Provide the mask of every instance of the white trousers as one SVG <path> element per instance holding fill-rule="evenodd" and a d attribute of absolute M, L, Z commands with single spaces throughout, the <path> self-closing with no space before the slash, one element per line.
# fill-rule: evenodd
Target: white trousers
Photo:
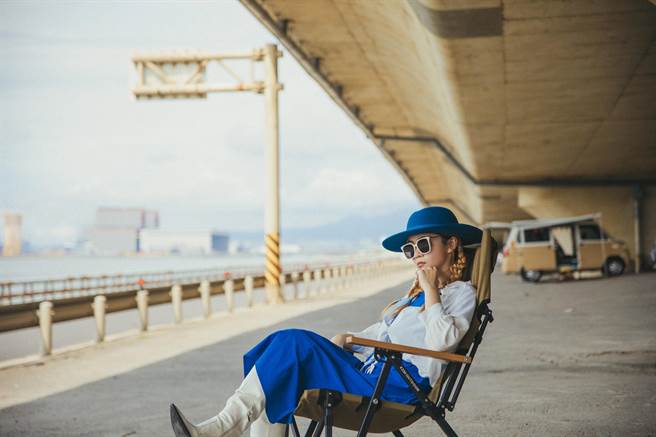
<path fill-rule="evenodd" d="M 284 437 L 286 430 L 286 424 L 278 423 L 270 423 L 266 414 L 266 410 L 264 408 L 259 416 L 250 426 L 250 437 Z M 249 383 L 245 381 L 251 377 L 254 381 L 250 381 L 251 390 L 256 385 L 256 389 L 263 398 L 264 394 L 255 366 L 254 365 L 249 374 L 240 387 L 240 388 Z"/>

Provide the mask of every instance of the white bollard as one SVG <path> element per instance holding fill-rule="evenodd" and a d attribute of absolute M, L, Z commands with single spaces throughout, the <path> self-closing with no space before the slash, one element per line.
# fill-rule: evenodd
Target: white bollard
<path fill-rule="evenodd" d="M 94 297 L 94 301 L 92 305 L 97 329 L 97 333 L 96 342 L 100 343 L 104 341 L 106 329 L 105 330 L 106 321 L 105 317 L 106 311 L 106 296 L 102 295 L 98 295 Z"/>
<path fill-rule="evenodd" d="M 205 320 L 211 317 L 212 313 L 211 298 L 211 294 L 210 281 L 206 280 L 202 280 L 200 284 L 199 289 L 198 289 L 201 296 L 201 301 L 203 309 L 203 313 Z"/>
<path fill-rule="evenodd" d="M 234 312 L 234 282 L 231 278 L 224 281 L 223 287 L 226 299 L 227 308 L 228 312 Z"/>
<path fill-rule="evenodd" d="M 52 301 L 44 301 L 39 304 L 39 310 L 37 310 L 37 315 L 39 320 L 42 342 L 41 355 L 50 355 L 52 352 L 52 317 L 54 314 Z"/>
<path fill-rule="evenodd" d="M 304 297 L 306 297 L 310 296 L 310 291 L 311 284 L 310 286 L 311 277 L 311 273 L 308 269 L 303 272 L 304 292 Z"/>
<path fill-rule="evenodd" d="M 182 309 L 182 288 L 178 283 L 172 286 L 170 294 L 172 299 L 172 303 L 174 314 L 174 322 L 177 324 L 182 323 L 183 318 Z"/>
<path fill-rule="evenodd" d="M 322 275 L 322 269 L 318 269 L 314 271 L 314 279 L 315 281 L 314 294 L 318 295 L 321 293 L 322 285 L 321 277 Z"/>
<path fill-rule="evenodd" d="M 148 290 L 138 290 L 136 298 L 140 322 L 140 328 L 142 332 L 148 331 Z"/>
<path fill-rule="evenodd" d="M 247 299 L 247 306 L 252 308 L 253 304 L 253 291 L 254 281 L 252 276 L 249 275 L 245 277 L 244 282 L 244 286 Z"/>
<path fill-rule="evenodd" d="M 300 297 L 299 294 L 298 279 L 299 281 L 299 272 L 295 271 L 291 273 L 291 278 L 293 286 L 293 299 L 297 299 Z"/>

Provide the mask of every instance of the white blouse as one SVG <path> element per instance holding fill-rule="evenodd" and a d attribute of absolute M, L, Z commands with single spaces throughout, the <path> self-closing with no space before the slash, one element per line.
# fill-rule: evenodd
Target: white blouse
<path fill-rule="evenodd" d="M 346 331 L 347 333 L 358 337 L 439 351 L 455 352 L 459 343 L 468 330 L 475 310 L 476 302 L 476 293 L 471 281 L 455 281 L 445 286 L 441 291 L 441 303 L 435 303 L 420 313 L 421 307 L 408 306 L 401 311 L 388 327 L 383 321 L 379 321 L 359 332 Z M 446 366 L 448 361 L 411 354 L 404 353 L 401 358 L 408 361 L 417 367 L 420 375 L 428 378 L 432 387 L 435 383 Z M 370 355 L 374 348 L 356 345 L 350 345 L 355 352 Z"/>

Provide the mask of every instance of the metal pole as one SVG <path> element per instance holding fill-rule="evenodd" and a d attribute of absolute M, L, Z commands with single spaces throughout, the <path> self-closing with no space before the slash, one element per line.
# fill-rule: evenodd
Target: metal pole
<path fill-rule="evenodd" d="M 265 82 L 266 128 L 267 145 L 266 149 L 267 185 L 265 216 L 265 286 L 268 303 L 275 304 L 284 302 L 279 280 L 281 272 L 279 242 L 279 144 L 278 99 L 279 84 L 277 78 L 277 65 L 278 51 L 275 44 L 267 44 L 264 49 L 264 62 L 266 74 Z"/>

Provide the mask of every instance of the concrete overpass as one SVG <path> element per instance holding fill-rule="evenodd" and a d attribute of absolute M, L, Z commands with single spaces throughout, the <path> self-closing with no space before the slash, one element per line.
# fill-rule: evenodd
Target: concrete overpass
<path fill-rule="evenodd" d="M 452 207 L 463 221 L 478 223 L 536 217 L 568 216 L 602 211 L 608 233 L 627 242 L 632 251 L 649 249 L 656 238 L 656 6 L 648 0 L 571 0 L 314 0 L 310 2 L 290 0 L 240 0 L 281 42 L 374 143 L 398 171 L 424 204 L 442 204 Z"/>

